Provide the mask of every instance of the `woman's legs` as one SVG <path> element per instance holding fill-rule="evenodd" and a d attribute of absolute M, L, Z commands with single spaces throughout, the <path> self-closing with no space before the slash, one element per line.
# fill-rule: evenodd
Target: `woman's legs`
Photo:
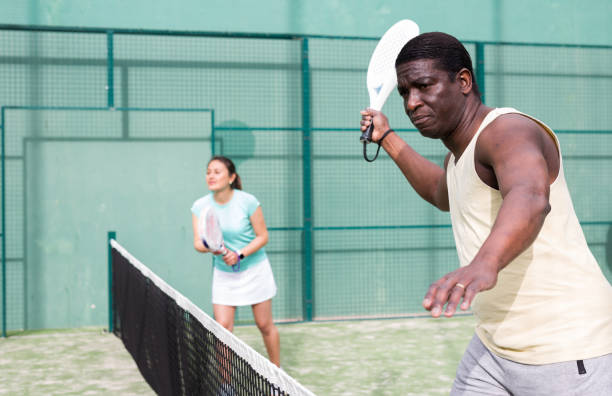
<path fill-rule="evenodd" d="M 252 305 L 253 313 L 256 324 L 262 334 L 263 340 L 271 362 L 280 367 L 280 339 L 278 330 L 274 324 L 272 314 L 272 299 L 260 303 Z"/>
<path fill-rule="evenodd" d="M 219 323 L 225 328 L 231 332 L 233 332 L 234 320 L 235 313 L 236 307 L 216 304 L 213 304 L 213 311 L 215 320 Z"/>
<path fill-rule="evenodd" d="M 213 311 L 215 320 L 225 328 L 233 333 L 234 319 L 236 307 L 216 304 L 213 304 Z M 228 355 L 229 351 L 228 347 L 223 344 L 217 344 L 217 354 L 216 358 L 220 365 L 221 375 L 223 379 L 223 384 L 229 384 L 231 377 L 231 362 L 225 359 Z"/>

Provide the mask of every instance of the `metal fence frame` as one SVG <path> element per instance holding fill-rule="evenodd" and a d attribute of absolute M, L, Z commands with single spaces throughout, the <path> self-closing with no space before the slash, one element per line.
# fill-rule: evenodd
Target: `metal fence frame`
<path fill-rule="evenodd" d="M 309 59 L 309 40 L 314 39 L 357 40 L 379 40 L 373 37 L 314 35 L 250 33 L 227 32 L 181 31 L 133 29 L 116 29 L 69 27 L 31 26 L 0 24 L 0 31 L 58 32 L 63 33 L 86 33 L 106 36 L 107 52 L 106 60 L 107 70 L 106 88 L 107 92 L 105 111 L 115 109 L 114 70 L 114 34 L 131 35 L 143 35 L 232 38 L 250 39 L 295 40 L 301 42 L 302 116 L 302 127 L 292 129 L 301 130 L 302 136 L 303 168 L 302 178 L 304 195 L 302 212 L 304 241 L 302 274 L 303 286 L 302 307 L 304 320 L 309 321 L 313 320 L 313 256 L 312 252 L 313 232 L 319 229 L 330 229 L 330 227 L 315 228 L 313 221 L 312 192 L 312 148 L 311 135 L 313 131 L 326 129 L 311 126 L 311 110 L 312 94 L 310 89 L 311 81 L 311 71 Z M 2 158 L 1 177 L 2 220 L 0 233 L 2 254 L 2 336 L 6 337 L 6 207 L 5 150 L 5 130 L 4 109 L 13 108 L 10 103 L 0 103 L 2 107 L 0 118 L 0 127 L 2 131 L 2 150 L 0 154 Z M 607 49 L 612 50 L 612 46 L 529 43 L 481 41 L 464 41 L 464 43 L 474 45 L 475 51 L 474 68 L 476 80 L 481 90 L 483 103 L 486 97 L 485 74 L 485 48 L 489 45 L 504 45 L 540 47 L 589 48 Z M 451 227 L 449 225 L 408 225 L 401 228 Z M 582 223 L 592 225 L 612 225 L 612 221 Z M 213 117 L 212 124 L 212 149 L 214 154 L 214 134 L 215 126 Z M 351 229 L 353 227 L 331 227 L 338 230 Z M 576 131 L 567 131 L 557 130 L 558 133 L 576 133 Z M 376 228 L 398 228 L 381 226 Z M 333 128 L 337 131 L 343 128 Z M 596 133 L 601 131 L 589 131 Z M 277 230 L 271 227 L 271 231 Z M 608 133 L 612 131 L 602 131 Z"/>

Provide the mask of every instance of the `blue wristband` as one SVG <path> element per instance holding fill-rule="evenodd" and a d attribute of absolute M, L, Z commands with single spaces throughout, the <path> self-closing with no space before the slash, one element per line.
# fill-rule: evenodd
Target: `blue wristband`
<path fill-rule="evenodd" d="M 241 255 L 243 258 L 244 256 L 238 252 L 235 252 L 235 253 L 237 256 L 237 263 L 232 266 L 233 273 L 234 272 L 239 272 L 240 270 Z"/>

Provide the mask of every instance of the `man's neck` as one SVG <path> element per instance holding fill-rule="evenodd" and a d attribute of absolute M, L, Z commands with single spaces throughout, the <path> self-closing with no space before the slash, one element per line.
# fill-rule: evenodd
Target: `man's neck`
<path fill-rule="evenodd" d="M 448 138 L 443 140 L 444 145 L 452 152 L 455 157 L 455 160 L 458 160 L 476 133 L 479 127 L 488 113 L 493 109 L 485 105 L 478 99 L 475 98 L 468 101 L 464 115 L 454 132 L 450 134 Z"/>

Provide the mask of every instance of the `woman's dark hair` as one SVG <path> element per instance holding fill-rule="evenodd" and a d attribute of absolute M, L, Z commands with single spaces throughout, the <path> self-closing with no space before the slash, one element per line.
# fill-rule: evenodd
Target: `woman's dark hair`
<path fill-rule="evenodd" d="M 209 164 L 213 161 L 218 161 L 224 164 L 228 170 L 230 178 L 234 174 L 236 176 L 234 180 L 230 185 L 231 188 L 241 190 L 242 186 L 240 177 L 236 171 L 234 163 L 227 157 L 218 155 L 219 156 L 214 156 L 210 159 Z"/>
<path fill-rule="evenodd" d="M 472 77 L 472 90 L 479 98 L 481 95 L 477 83 L 474 77 L 474 73 L 470 56 L 466 49 L 459 40 L 448 34 L 440 32 L 428 32 L 415 37 L 406 43 L 400 52 L 395 63 L 396 68 L 400 65 L 412 61 L 422 59 L 431 59 L 435 60 L 440 68 L 448 73 L 450 79 L 453 80 L 458 72 L 464 68 L 470 72 Z"/>

